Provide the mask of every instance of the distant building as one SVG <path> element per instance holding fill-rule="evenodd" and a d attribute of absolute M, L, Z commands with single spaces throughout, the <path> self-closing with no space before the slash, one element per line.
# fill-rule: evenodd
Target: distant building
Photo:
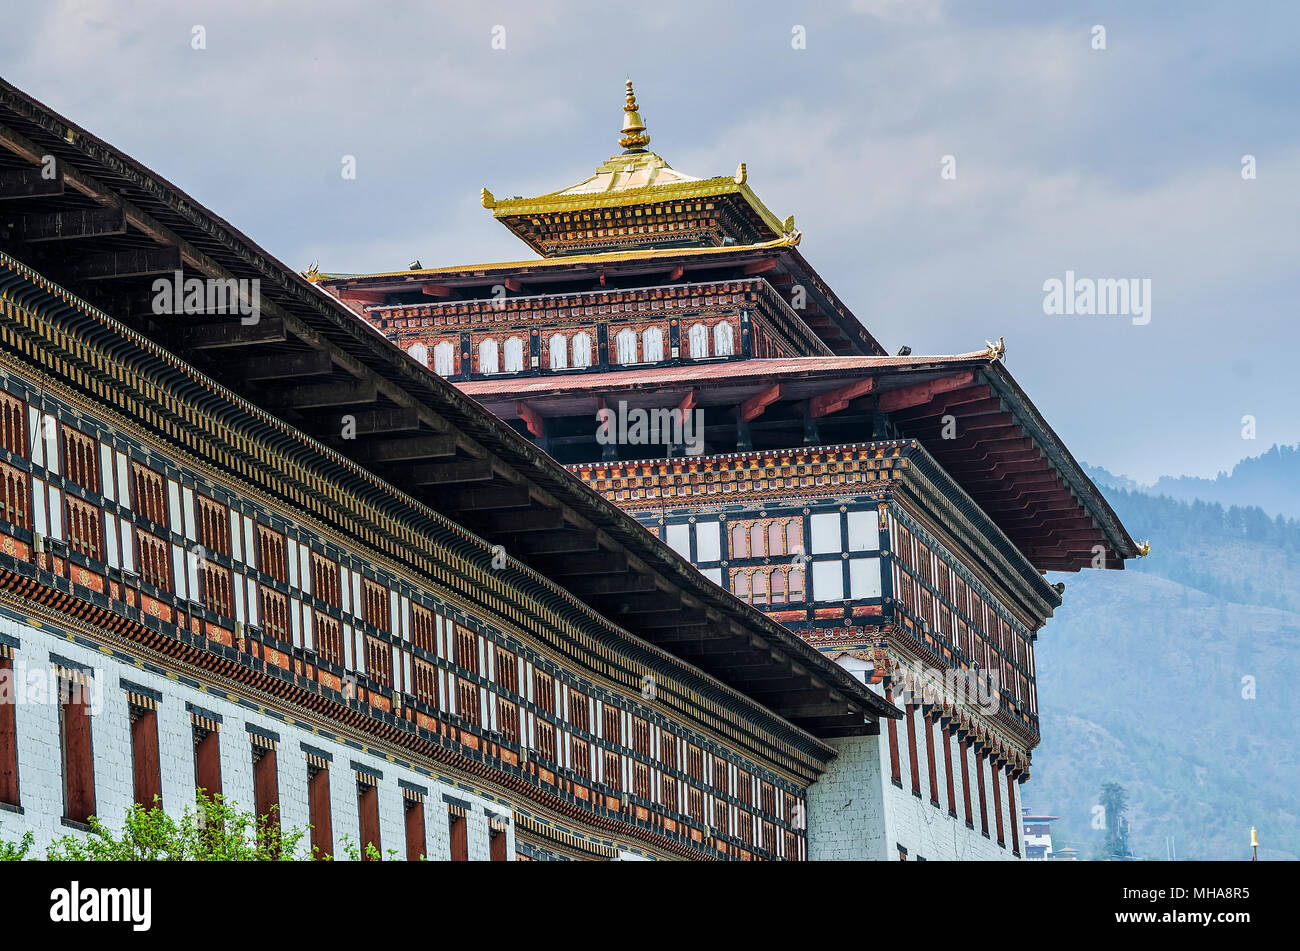
<path fill-rule="evenodd" d="M 1054 852 L 1051 831 L 1051 823 L 1059 818 L 1055 816 L 1031 814 L 1027 808 L 1022 810 L 1022 822 L 1025 838 L 1025 858 L 1029 860 L 1050 860 L 1060 857 Z"/>

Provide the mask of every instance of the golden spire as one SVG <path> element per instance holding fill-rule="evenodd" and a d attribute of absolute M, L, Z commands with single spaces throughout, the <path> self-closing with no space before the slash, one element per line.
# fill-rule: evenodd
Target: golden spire
<path fill-rule="evenodd" d="M 650 138 L 646 132 L 646 128 L 639 114 L 632 82 L 629 77 L 626 82 L 626 96 L 624 110 L 625 114 L 619 144 L 627 151 L 634 151 L 643 150 L 649 144 Z"/>

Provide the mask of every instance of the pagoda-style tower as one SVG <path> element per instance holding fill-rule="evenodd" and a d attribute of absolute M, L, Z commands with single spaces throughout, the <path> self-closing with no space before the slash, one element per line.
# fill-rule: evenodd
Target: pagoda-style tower
<path fill-rule="evenodd" d="M 709 578 L 792 628 L 903 710 L 884 736 L 844 737 L 836 767 L 811 793 L 809 847 L 813 858 L 993 858 L 1022 852 L 1016 784 L 1025 781 L 1039 733 L 1032 642 L 1062 597 L 1043 572 L 1120 567 L 1139 551 L 1109 506 L 1004 366 L 1002 340 L 954 356 L 890 356 L 802 257 L 793 217 L 780 220 L 752 193 L 743 162 L 733 176 L 699 179 L 679 173 L 653 151 L 629 81 L 618 152 L 577 185 L 532 198 L 495 199 L 485 188 L 482 203 L 541 258 L 350 277 L 319 275 L 319 282 L 413 357 L 448 378 L 640 521 Z M 690 615 L 664 614 L 664 633 L 687 657 L 725 650 L 741 664 L 761 661 L 762 647 L 741 637 L 721 648 Z M 835 808 L 813 811 L 819 790 Z"/>

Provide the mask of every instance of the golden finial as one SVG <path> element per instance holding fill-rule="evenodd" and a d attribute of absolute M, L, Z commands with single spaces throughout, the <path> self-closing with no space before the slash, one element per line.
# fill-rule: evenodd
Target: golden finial
<path fill-rule="evenodd" d="M 317 261 L 313 261 L 308 267 L 307 269 L 301 272 L 302 276 L 308 280 L 308 281 L 315 282 L 319 276 L 319 269 Z"/>
<path fill-rule="evenodd" d="M 740 162 L 737 168 L 734 177 L 734 182 L 738 185 L 746 184 L 747 176 L 747 170 L 745 162 Z"/>
<path fill-rule="evenodd" d="M 639 114 L 632 82 L 629 77 L 626 82 L 626 96 L 624 109 L 625 115 L 619 143 L 626 151 L 637 151 L 642 150 L 649 144 L 650 138 L 646 131 L 646 127 Z"/>
<path fill-rule="evenodd" d="M 987 349 L 986 354 L 991 363 L 1003 358 L 1006 350 L 1003 337 L 999 337 L 997 341 L 993 342 L 986 340 Z"/>
<path fill-rule="evenodd" d="M 494 195 L 485 187 L 481 189 L 480 199 L 482 206 L 489 209 L 493 208 L 495 204 Z"/>
<path fill-rule="evenodd" d="M 792 233 L 796 230 L 794 221 L 794 216 L 790 215 L 782 222 L 783 233 L 787 234 Z"/>
<path fill-rule="evenodd" d="M 1149 540 L 1145 540 L 1138 544 L 1136 549 L 1138 557 L 1146 557 L 1151 552 L 1151 544 Z"/>

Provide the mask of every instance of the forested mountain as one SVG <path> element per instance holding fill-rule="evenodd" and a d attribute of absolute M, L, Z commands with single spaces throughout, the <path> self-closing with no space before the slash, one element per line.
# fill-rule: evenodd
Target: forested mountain
<path fill-rule="evenodd" d="M 1164 858 L 1169 835 L 1180 859 L 1248 859 L 1250 826 L 1259 827 L 1260 858 L 1300 859 L 1300 766 L 1295 727 L 1300 717 L 1300 522 L 1247 507 L 1153 496 L 1155 486 L 1136 491 L 1102 488 L 1135 538 L 1151 538 L 1152 553 L 1121 572 L 1095 571 L 1050 576 L 1067 584 L 1064 603 L 1039 639 L 1037 654 L 1043 741 L 1034 755 L 1033 777 L 1024 789 L 1024 805 L 1058 815 L 1056 843 L 1075 845 L 1086 858 L 1100 847 L 1104 832 L 1091 828 L 1092 810 L 1104 782 L 1119 782 L 1128 791 L 1131 850 L 1141 857 Z M 1283 502 L 1283 473 L 1289 469 L 1292 495 L 1300 484 L 1300 453 L 1286 448 L 1252 460 Z M 1213 485 L 1234 484 L 1246 463 Z M 1107 482 L 1102 470 L 1090 470 L 1099 485 Z"/>

